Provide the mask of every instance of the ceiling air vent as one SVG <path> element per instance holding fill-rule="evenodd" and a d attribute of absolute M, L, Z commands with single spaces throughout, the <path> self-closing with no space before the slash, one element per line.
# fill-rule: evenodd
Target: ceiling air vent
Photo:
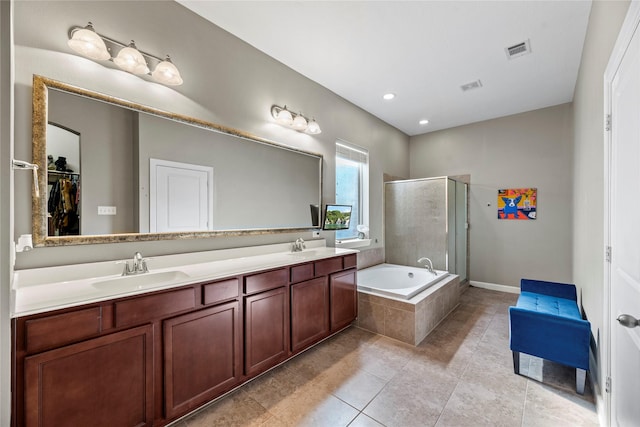
<path fill-rule="evenodd" d="M 505 49 L 506 54 L 508 59 L 513 59 L 531 53 L 530 43 L 528 39 L 525 41 L 517 44 L 506 48 Z"/>
<path fill-rule="evenodd" d="M 469 91 L 470 90 L 477 89 L 482 87 L 482 83 L 481 80 L 476 80 L 478 81 L 471 82 L 460 86 L 463 92 Z"/>

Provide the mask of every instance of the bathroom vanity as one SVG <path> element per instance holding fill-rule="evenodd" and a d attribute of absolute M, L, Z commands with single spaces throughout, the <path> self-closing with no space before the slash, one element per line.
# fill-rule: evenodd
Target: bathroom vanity
<path fill-rule="evenodd" d="M 351 324 L 357 317 L 356 250 L 316 247 L 297 253 L 281 252 L 206 261 L 206 252 L 193 264 L 178 265 L 181 256 L 169 256 L 163 268 L 153 268 L 165 261 L 150 261 L 150 271 L 159 281 L 115 276 L 71 279 L 60 283 L 36 283 L 45 272 L 25 273 L 14 287 L 14 318 L 12 324 L 14 340 L 13 410 L 15 426 L 81 425 L 104 426 L 162 426 L 190 412 L 288 359 Z M 111 267 L 98 262 L 95 271 Z"/>

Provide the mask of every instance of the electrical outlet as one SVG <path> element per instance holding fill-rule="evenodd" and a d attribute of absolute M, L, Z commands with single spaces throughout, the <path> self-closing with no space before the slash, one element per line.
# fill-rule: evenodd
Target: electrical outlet
<path fill-rule="evenodd" d="M 312 238 L 319 238 L 320 236 L 320 231 L 312 231 Z"/>
<path fill-rule="evenodd" d="M 116 206 L 98 206 L 98 215 L 116 215 Z"/>

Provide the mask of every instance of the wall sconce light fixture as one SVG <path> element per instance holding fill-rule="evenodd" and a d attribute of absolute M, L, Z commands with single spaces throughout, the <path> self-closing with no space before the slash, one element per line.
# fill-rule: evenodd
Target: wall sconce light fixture
<path fill-rule="evenodd" d="M 171 61 L 168 54 L 165 59 L 138 50 L 133 40 L 127 45 L 115 40 L 99 34 L 95 31 L 90 21 L 86 27 L 75 26 L 70 29 L 68 45 L 75 51 L 81 55 L 96 61 L 111 61 L 123 70 L 140 76 L 149 75 L 157 82 L 167 85 L 181 85 L 183 81 L 177 68 Z"/>
<path fill-rule="evenodd" d="M 283 108 L 274 104 L 271 108 L 271 116 L 280 124 L 298 131 L 310 134 L 318 134 L 322 132 L 319 125 L 313 118 L 309 119 L 301 114 L 297 114 L 286 108 L 286 104 Z"/>

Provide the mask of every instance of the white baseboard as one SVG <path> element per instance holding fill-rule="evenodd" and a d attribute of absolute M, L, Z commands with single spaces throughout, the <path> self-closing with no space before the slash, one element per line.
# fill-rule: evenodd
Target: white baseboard
<path fill-rule="evenodd" d="M 470 286 L 491 290 L 510 293 L 519 294 L 520 292 L 520 288 L 512 286 L 483 282 L 476 281 L 470 280 Z"/>

